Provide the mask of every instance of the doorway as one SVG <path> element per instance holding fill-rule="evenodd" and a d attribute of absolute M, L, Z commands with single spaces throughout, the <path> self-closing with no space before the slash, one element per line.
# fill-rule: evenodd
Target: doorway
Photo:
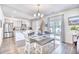
<path fill-rule="evenodd" d="M 55 41 L 60 42 L 64 42 L 65 41 L 65 37 L 64 33 L 65 35 L 64 26 L 64 15 L 60 15 L 58 16 L 50 17 L 48 20 L 48 28 L 50 33 L 52 34 L 49 36 L 55 39 Z"/>

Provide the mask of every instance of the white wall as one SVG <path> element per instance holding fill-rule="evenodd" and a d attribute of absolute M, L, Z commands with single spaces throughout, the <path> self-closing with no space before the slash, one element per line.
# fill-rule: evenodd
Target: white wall
<path fill-rule="evenodd" d="M 65 31 L 65 42 L 69 43 L 73 43 L 72 38 L 72 30 L 71 32 L 70 27 L 68 23 L 68 17 L 77 16 L 79 16 L 79 8 L 74 8 L 76 9 L 66 10 L 65 11 L 54 14 L 53 14 L 48 17 L 57 16 L 55 15 L 60 15 L 64 14 L 64 19 Z"/>
<path fill-rule="evenodd" d="M 36 29 L 39 30 L 40 26 L 40 20 L 34 21 L 36 20 L 32 21 L 32 25 L 33 31 L 36 31 Z"/>
<path fill-rule="evenodd" d="M 0 27 L 0 45 L 1 45 L 3 37 L 3 29 L 4 17 L 3 13 L 1 9 L 1 5 L 0 8 L 0 21 L 2 21 L 2 27 Z"/>

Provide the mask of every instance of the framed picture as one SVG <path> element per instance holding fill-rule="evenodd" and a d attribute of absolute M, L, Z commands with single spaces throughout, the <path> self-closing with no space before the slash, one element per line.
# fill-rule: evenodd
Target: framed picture
<path fill-rule="evenodd" d="M 79 25 L 79 16 L 72 16 L 74 17 L 69 17 L 68 20 L 69 25 Z"/>

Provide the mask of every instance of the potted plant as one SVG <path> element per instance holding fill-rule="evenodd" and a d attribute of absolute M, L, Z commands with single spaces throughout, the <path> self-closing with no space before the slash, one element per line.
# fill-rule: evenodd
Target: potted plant
<path fill-rule="evenodd" d="M 72 26 L 71 29 L 71 30 L 75 30 L 75 32 L 78 28 L 76 26 Z"/>

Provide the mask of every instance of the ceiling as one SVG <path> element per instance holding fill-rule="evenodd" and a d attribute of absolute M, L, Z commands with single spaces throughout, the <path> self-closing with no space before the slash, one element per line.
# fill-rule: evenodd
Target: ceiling
<path fill-rule="evenodd" d="M 35 4 L 1 4 L 2 9 L 5 16 L 12 17 L 22 18 L 29 19 L 33 19 L 34 17 L 33 16 L 35 12 L 36 14 L 37 10 L 37 5 Z M 63 11 L 68 9 L 77 8 L 79 7 L 79 4 L 40 4 L 40 5 L 39 9 L 42 14 L 44 14 L 44 16 L 47 16 L 57 12 Z"/>

